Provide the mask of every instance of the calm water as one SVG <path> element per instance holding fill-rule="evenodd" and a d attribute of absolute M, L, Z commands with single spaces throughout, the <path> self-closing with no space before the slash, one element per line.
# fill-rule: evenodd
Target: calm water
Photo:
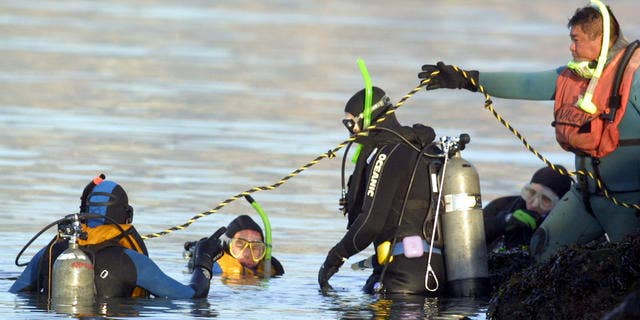
<path fill-rule="evenodd" d="M 417 84 L 416 74 L 422 64 L 439 60 L 481 70 L 541 69 L 563 64 L 568 58 L 567 17 L 586 1 L 395 1 L 291 1 L 116 1 L 0 1 L 0 230 L 4 236 L 0 248 L 0 277 L 15 277 L 23 270 L 14 265 L 15 254 L 43 226 L 77 209 L 82 187 L 100 171 L 124 186 L 136 210 L 135 223 L 143 235 L 177 225 L 244 190 L 273 183 L 347 138 L 340 121 L 345 101 L 363 85 L 356 62 L 359 56 L 367 62 L 373 81 L 397 101 Z M 174 318 L 219 317 L 225 319 L 350 319 L 373 318 L 485 319 L 486 303 L 473 300 L 427 299 L 415 297 L 380 299 L 359 292 L 368 272 L 351 270 L 347 265 L 331 280 L 338 292 L 326 297 L 319 294 L 315 275 L 327 252 L 342 236 L 346 221 L 338 211 L 340 159 L 324 160 L 275 190 L 254 193 L 272 220 L 275 256 L 285 265 L 286 276 L 263 283 L 241 286 L 214 280 L 207 301 L 108 301 L 89 313 L 116 318 Z M 473 140 L 463 155 L 475 165 L 480 175 L 484 202 L 515 191 L 542 164 L 484 109 L 482 95 L 446 90 L 418 94 L 397 112 L 402 123 L 422 122 L 433 126 L 440 135 L 470 134 Z M 168 275 L 187 283 L 181 243 L 208 235 L 240 213 L 255 214 L 242 199 L 180 231 L 147 242 L 152 257 Z M 495 100 L 495 106 L 537 149 L 552 161 L 572 168 L 571 158 L 554 144 L 549 103 Z M 33 297 L 6 293 L 12 281 L 0 280 L 0 317 L 18 319 L 65 318 L 69 315 L 49 311 Z M 629 39 L 639 37 L 636 0 L 611 2 Z M 27 251 L 27 259 L 53 235 L 48 232 Z M 368 250 L 347 262 L 355 262 L 372 252 Z"/>

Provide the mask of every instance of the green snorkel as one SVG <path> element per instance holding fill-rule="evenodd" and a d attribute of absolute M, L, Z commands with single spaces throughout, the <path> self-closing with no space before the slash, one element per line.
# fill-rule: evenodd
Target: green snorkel
<path fill-rule="evenodd" d="M 360 129 L 363 130 L 370 126 L 372 109 L 371 111 L 373 93 L 372 84 L 371 78 L 368 72 L 367 68 L 363 59 L 358 58 L 357 62 L 365 84 L 365 100 L 363 112 L 363 128 Z M 352 158 L 352 162 L 356 163 L 362 149 L 362 145 L 359 144 Z"/>
<path fill-rule="evenodd" d="M 594 114 L 597 110 L 597 107 L 592 103 L 593 94 L 606 63 L 610 39 L 610 16 L 607 8 L 600 0 L 591 0 L 591 5 L 598 8 L 603 18 L 603 26 L 602 45 L 598 59 L 596 68 L 583 97 L 578 100 L 578 106 L 584 111 L 590 114 Z"/>
<path fill-rule="evenodd" d="M 265 237 L 266 251 L 264 259 L 264 278 L 270 278 L 271 274 L 271 266 L 272 268 L 271 259 L 272 243 L 271 228 L 269 220 L 267 215 L 259 204 L 249 195 L 244 195 L 245 199 L 248 201 L 261 217 L 264 226 L 265 232 Z"/>

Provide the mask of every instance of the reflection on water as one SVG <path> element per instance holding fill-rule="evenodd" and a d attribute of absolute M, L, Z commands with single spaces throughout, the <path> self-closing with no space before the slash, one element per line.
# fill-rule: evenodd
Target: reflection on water
<path fill-rule="evenodd" d="M 180 224 L 231 196 L 251 188 L 271 184 L 343 141 L 347 136 L 340 122 L 345 101 L 363 85 L 355 60 L 361 56 L 366 62 L 374 82 L 396 101 L 418 84 L 416 74 L 421 64 L 442 60 L 470 68 L 494 70 L 552 68 L 568 60 L 566 18 L 582 1 L 479 2 L 402 0 L 398 1 L 281 1 L 274 2 L 238 1 L 48 1 L 0 1 L 0 159 L 0 275 L 0 316 L 15 319 L 67 318 L 52 311 L 35 296 L 7 294 L 13 278 L 22 270 L 13 264 L 17 251 L 43 226 L 79 209 L 77 201 L 85 184 L 100 171 L 124 186 L 135 209 L 135 224 L 142 235 Z M 162 318 L 217 317 L 225 319 L 325 319 L 484 318 L 485 301 L 366 296 L 359 290 L 369 274 L 344 268 L 331 279 L 335 288 L 342 288 L 330 297 L 318 293 L 317 272 L 328 250 L 343 236 L 346 220 L 337 210 L 340 193 L 339 159 L 324 159 L 277 189 L 253 194 L 269 214 L 273 230 L 274 255 L 284 264 L 285 276 L 253 285 L 232 285 L 214 277 L 208 300 L 170 301 L 162 299 L 106 300 L 91 308 L 96 318 Z M 541 163 L 483 109 L 483 98 L 477 94 L 447 90 L 415 94 L 397 113 L 401 123 L 421 122 L 433 126 L 439 135 L 470 134 L 472 140 L 463 154 L 479 171 L 484 202 L 508 193 L 515 193 Z M 146 241 L 151 256 L 166 273 L 185 284 L 190 280 L 183 272 L 182 243 L 205 237 L 240 214 L 255 214 L 248 204 L 238 200 L 184 230 Z M 494 99 L 495 108 L 541 152 L 552 161 L 572 168 L 571 157 L 555 145 L 551 127 L 550 103 Z M 637 38 L 636 0 L 618 0 L 612 5 L 629 39 Z M 24 258 L 29 258 L 53 236 L 47 232 L 28 249 Z M 371 253 L 369 249 L 351 259 L 356 262 Z"/>

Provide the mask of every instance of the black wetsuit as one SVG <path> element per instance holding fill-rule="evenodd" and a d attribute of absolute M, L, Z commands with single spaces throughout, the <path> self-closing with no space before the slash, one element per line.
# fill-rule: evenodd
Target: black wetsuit
<path fill-rule="evenodd" d="M 503 240 L 504 247 L 508 249 L 529 245 L 531 238 L 535 230 L 523 225 L 515 225 L 507 231 L 506 220 L 508 215 L 519 209 L 526 210 L 526 202 L 519 196 L 506 196 L 491 201 L 483 210 L 485 236 L 488 249 L 496 249 L 500 247 L 500 240 Z M 535 218 L 537 218 L 536 224 L 540 225 L 544 219 L 536 215 Z"/>
<path fill-rule="evenodd" d="M 438 174 L 433 159 L 422 155 L 404 141 L 388 131 L 372 131 L 369 136 L 358 140 L 364 147 L 349 182 L 346 208 L 349 219 L 348 231 L 343 238 L 334 248 L 341 257 L 349 257 L 363 250 L 373 243 L 375 247 L 386 241 L 401 246 L 403 237 L 417 235 L 428 242 L 431 238 L 435 209 L 434 195 L 431 191 L 430 173 Z M 423 294 L 428 292 L 425 288 L 425 274 L 427 270 L 428 252 L 424 252 L 422 256 L 417 258 L 408 258 L 401 254 L 394 255 L 392 261 L 386 266 L 375 264 L 373 273 L 367 281 L 364 288 L 366 292 L 373 293 L 375 282 L 379 282 L 382 274 L 382 287 L 385 293 L 402 293 Z M 432 142 L 435 136 L 432 128 L 415 124 L 413 128 L 399 126 L 394 117 L 384 122 L 384 126 L 399 133 L 420 149 L 424 148 Z M 431 259 L 431 266 L 435 270 L 439 283 L 445 284 L 444 265 L 442 254 L 434 253 Z M 437 249 L 443 248 L 439 236 L 434 243 Z M 429 281 L 429 288 L 437 287 L 432 276 Z M 406 196 L 411 183 L 409 197 Z"/>
<path fill-rule="evenodd" d="M 143 296 L 150 293 L 157 297 L 180 298 L 194 298 L 205 297 L 209 290 L 209 279 L 204 276 L 200 270 L 193 274 L 190 285 L 182 284 L 162 272 L 159 268 L 147 255 L 147 250 L 136 230 L 131 227 L 142 248 L 142 253 L 113 244 L 104 243 L 99 245 L 82 248 L 92 259 L 94 266 L 94 278 L 97 297 L 132 297 L 137 287 L 145 289 L 138 292 Z M 49 246 L 43 248 L 35 255 L 21 275 L 11 287 L 9 292 L 37 292 L 46 294 L 49 286 L 50 265 L 68 246 L 68 241 L 57 241 L 49 251 Z M 51 259 L 48 257 L 51 250 Z"/>

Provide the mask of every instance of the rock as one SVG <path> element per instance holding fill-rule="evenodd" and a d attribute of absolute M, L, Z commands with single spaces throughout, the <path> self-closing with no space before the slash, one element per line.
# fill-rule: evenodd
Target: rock
<path fill-rule="evenodd" d="M 632 292 L 640 289 L 640 234 L 629 236 L 617 243 L 598 241 L 583 245 L 574 245 L 560 251 L 547 262 L 527 266 L 522 252 L 511 264 L 493 264 L 500 258 L 490 257 L 490 270 L 493 289 L 487 315 L 489 319 L 600 319 L 609 311 L 618 305 Z M 634 306 L 621 304 L 622 312 L 634 312 Z M 509 271 L 513 271 L 511 276 L 507 277 Z M 610 319 L 628 319 L 623 317 Z"/>

